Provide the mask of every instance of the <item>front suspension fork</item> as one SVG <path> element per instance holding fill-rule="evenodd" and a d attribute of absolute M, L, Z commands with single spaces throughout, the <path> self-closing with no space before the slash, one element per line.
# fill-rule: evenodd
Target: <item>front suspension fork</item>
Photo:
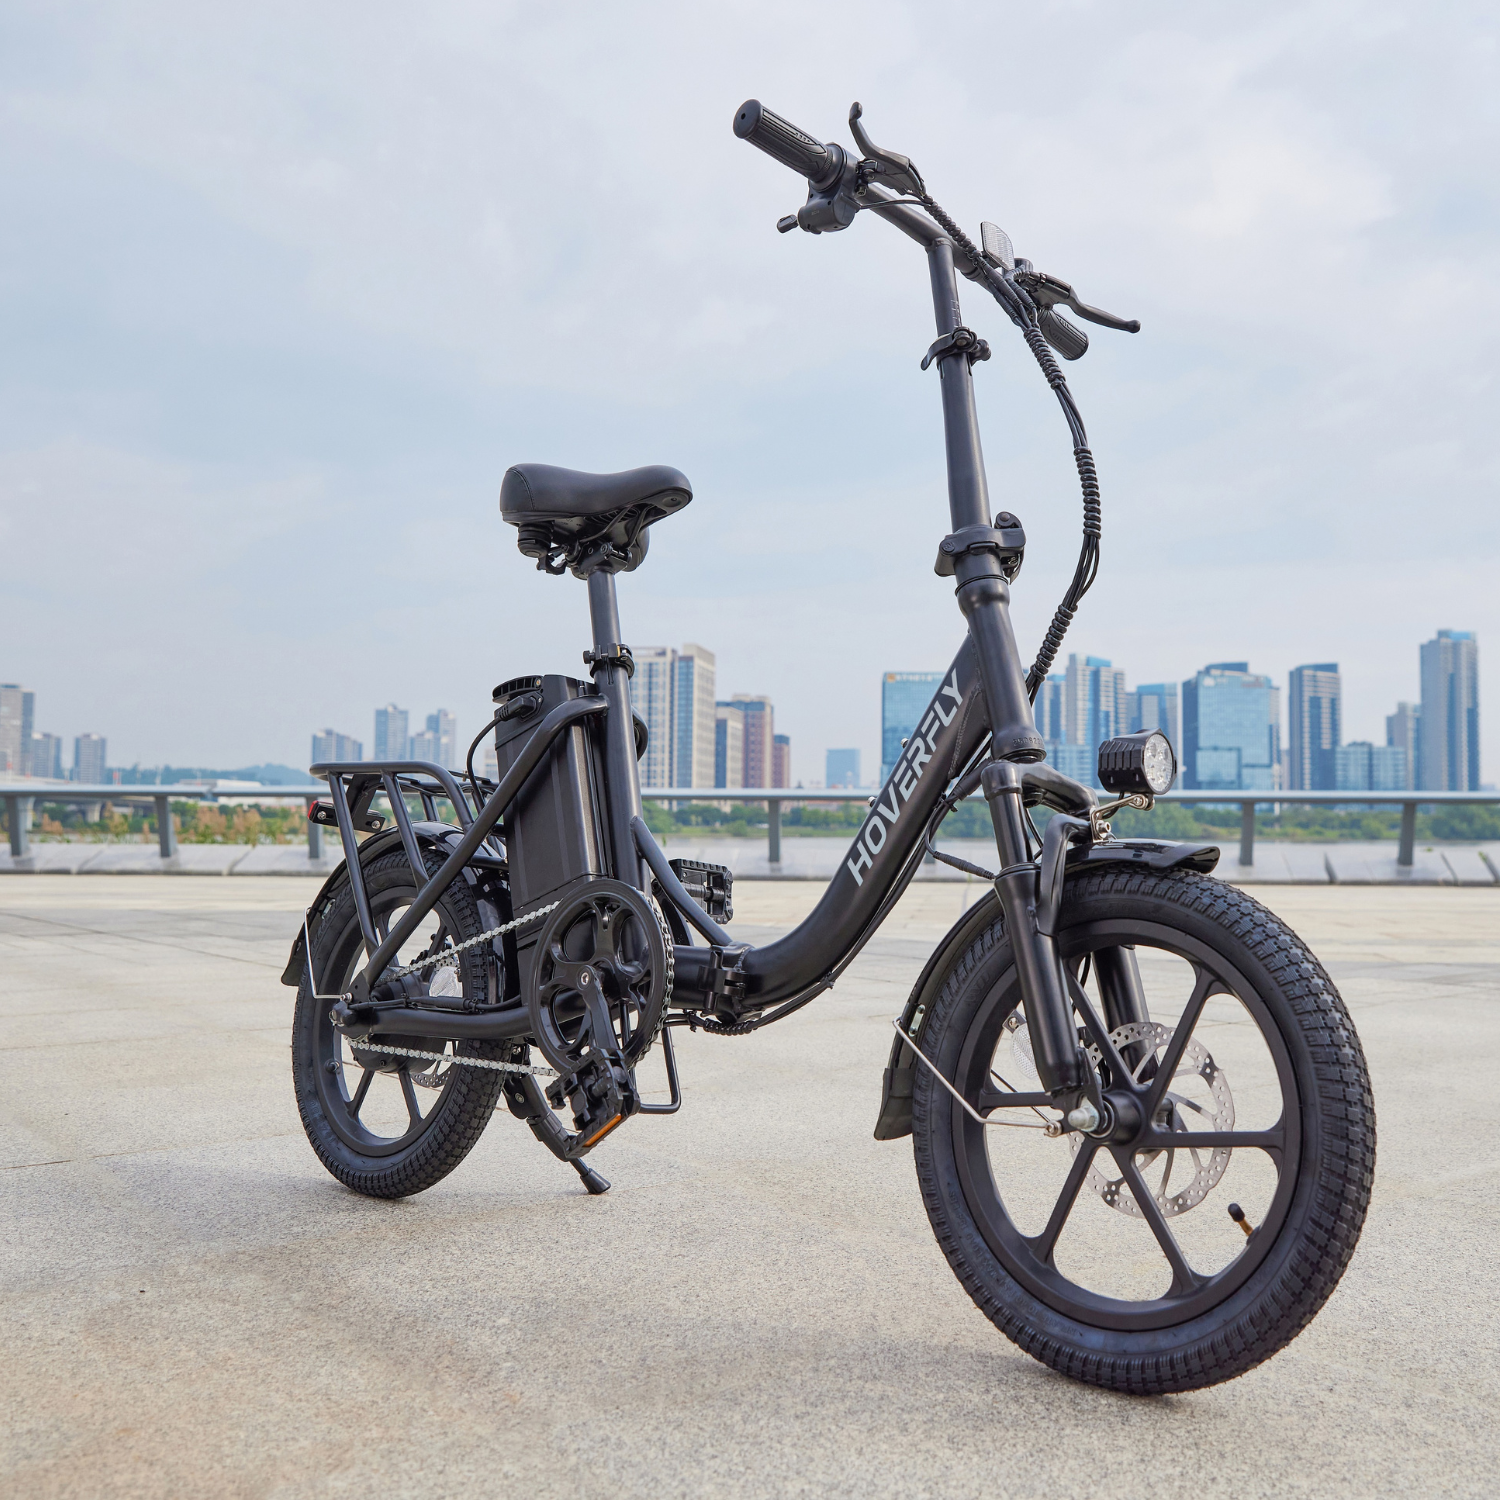
<path fill-rule="evenodd" d="M 1089 1074 L 1087 1060 L 1079 1045 L 1065 976 L 1054 936 L 1040 932 L 1037 919 L 1039 866 L 1031 859 L 1025 833 L 1021 767 L 1011 762 L 993 761 L 984 768 L 981 785 L 991 810 L 1001 867 L 994 884 L 1002 909 L 1021 986 L 1025 1016 L 1037 1073 L 1044 1088 L 1055 1095 L 1082 1091 Z"/>

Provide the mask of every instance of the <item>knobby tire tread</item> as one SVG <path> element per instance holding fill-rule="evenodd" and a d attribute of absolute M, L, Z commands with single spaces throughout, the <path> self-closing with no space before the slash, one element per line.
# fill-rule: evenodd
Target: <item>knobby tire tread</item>
<path fill-rule="evenodd" d="M 1367 1210 L 1375 1163 L 1374 1109 L 1363 1050 L 1336 987 L 1323 967 L 1284 923 L 1252 897 L 1223 881 L 1192 872 L 1104 869 L 1069 875 L 1063 915 L 1086 899 L 1115 896 L 1152 899 L 1211 922 L 1239 940 L 1278 985 L 1299 1026 L 1313 1064 L 1321 1150 L 1311 1202 L 1300 1225 L 1284 1224 L 1281 1234 L 1297 1229 L 1292 1252 L 1247 1310 L 1177 1351 L 1137 1355 L 1098 1352 L 1064 1340 L 1039 1327 L 1023 1306 L 1033 1299 L 996 1260 L 971 1219 L 955 1223 L 941 1186 L 932 1130 L 921 1128 L 937 1088 L 923 1069 L 915 1084 L 914 1156 L 924 1204 L 944 1255 L 976 1306 L 1022 1350 L 1070 1378 L 1125 1393 L 1158 1395 L 1200 1388 L 1237 1377 L 1273 1356 L 1303 1330 L 1335 1289 L 1355 1249 Z M 938 1034 L 979 967 L 1007 940 L 999 919 L 984 930 L 951 968 L 924 1029 L 924 1038 Z"/>
<path fill-rule="evenodd" d="M 451 1076 L 425 1130 L 406 1150 L 391 1158 L 362 1157 L 327 1126 L 312 1070 L 321 1065 L 311 1046 L 312 1007 L 326 1003 L 313 1000 L 309 975 L 305 972 L 298 990 L 293 1055 L 298 1108 L 311 1146 L 327 1170 L 344 1185 L 365 1196 L 394 1200 L 422 1192 L 453 1172 L 479 1140 L 499 1100 L 505 1075 L 497 1071 L 449 1065 Z M 439 905 L 461 930 L 453 934 L 455 941 L 470 939 L 483 929 L 473 896 L 460 877 L 446 890 Z M 391 871 L 410 881 L 411 874 L 404 852 L 394 851 L 372 862 L 363 873 L 372 891 L 380 877 Z M 328 916 L 337 942 L 349 919 L 357 924 L 348 883 L 341 887 L 338 906 Z M 507 1043 L 468 1041 L 459 1045 L 465 1055 L 505 1061 Z M 461 956 L 469 973 L 478 979 L 487 961 L 478 948 Z M 436 873 L 444 861 L 429 850 L 423 854 L 430 875 Z"/>

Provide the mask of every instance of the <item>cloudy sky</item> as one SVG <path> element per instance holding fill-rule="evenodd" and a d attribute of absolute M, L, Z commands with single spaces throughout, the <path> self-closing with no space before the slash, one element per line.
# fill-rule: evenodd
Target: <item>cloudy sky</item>
<path fill-rule="evenodd" d="M 1105 504 L 1104 569 L 1067 642 L 1151 682 L 1240 657 L 1280 680 L 1299 662 L 1336 660 L 1344 670 L 1346 738 L 1383 739 L 1383 714 L 1418 691 L 1418 644 L 1442 626 L 1479 632 L 1489 782 L 1500 754 L 1495 424 L 1497 59 L 1494 9 L 1470 3 L 1132 4 L 504 4 L 10 4 L 0 14 L 0 678 L 36 689 L 39 729 L 108 734 L 112 764 L 307 764 L 309 731 L 329 723 L 370 743 L 375 704 L 452 709 L 475 731 L 494 682 L 526 670 L 578 673 L 587 630 L 582 585 L 536 574 L 496 512 L 504 468 L 525 459 L 600 471 L 667 461 L 690 474 L 696 502 L 657 530 L 646 566 L 621 582 L 624 635 L 635 644 L 699 641 L 718 652 L 720 692 L 770 692 L 801 778 L 821 779 L 823 749 L 856 743 L 876 759 L 880 672 L 942 667 L 958 644 L 962 620 L 930 563 L 947 523 L 936 378 L 917 369 L 932 330 L 924 262 L 910 242 L 872 219 L 839 236 L 776 235 L 773 223 L 802 201 L 797 178 L 731 135 L 733 111 L 749 95 L 832 140 L 859 98 L 874 138 L 914 157 L 937 198 L 966 225 L 996 219 L 1028 258 L 1144 328 L 1136 337 L 1101 331 L 1070 375 L 1098 457 Z M 976 292 L 965 309 L 997 351 L 976 373 L 994 503 L 1020 513 L 1031 541 L 1014 611 L 1029 656 L 1073 567 L 1080 509 L 1065 427 L 1022 344 Z"/>

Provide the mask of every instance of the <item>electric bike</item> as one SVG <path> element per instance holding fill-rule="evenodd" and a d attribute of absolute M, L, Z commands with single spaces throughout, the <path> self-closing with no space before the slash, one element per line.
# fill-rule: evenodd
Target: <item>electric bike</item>
<path fill-rule="evenodd" d="M 1356 1245 L 1371 1193 L 1376 1125 L 1363 1051 L 1332 979 L 1280 918 L 1213 874 L 1216 847 L 1113 835 L 1109 819 L 1123 807 L 1148 808 L 1177 774 L 1171 743 L 1152 729 L 1101 746 L 1098 793 L 1047 764 L 1031 706 L 1099 562 L 1100 487 L 1081 418 L 1055 355 L 1077 360 L 1089 339 L 1066 315 L 1133 333 L 1139 326 L 1081 302 L 1068 283 L 1034 268 L 990 222 L 976 244 L 933 198 L 914 163 L 870 140 L 857 103 L 848 120 L 858 150 L 818 141 L 752 100 L 735 114 L 734 132 L 807 180 L 807 203 L 777 228 L 829 235 L 870 216 L 903 231 L 926 255 L 937 333 L 921 361 L 939 384 L 945 426 L 950 530 L 936 545 L 935 573 L 951 585 L 968 629 L 952 663 L 812 915 L 780 940 L 753 947 L 731 936 L 732 874 L 719 866 L 666 858 L 642 818 L 638 770 L 647 728 L 631 706 L 633 658 L 620 630 L 615 581 L 645 560 L 651 528 L 691 502 L 687 477 L 664 465 L 599 476 L 528 462 L 505 473 L 499 508 L 540 570 L 585 581 L 593 633 L 583 676 L 518 675 L 494 689 L 495 716 L 470 748 L 464 775 L 425 761 L 328 762 L 311 768 L 330 788 L 308 816 L 337 829 L 345 858 L 307 912 L 283 978 L 298 987 L 293 1038 L 295 1089 L 307 1136 L 329 1172 L 358 1193 L 395 1198 L 427 1189 L 460 1163 L 501 1103 L 595 1194 L 609 1187 L 588 1156 L 632 1117 L 676 1110 L 681 1098 L 671 1034 L 681 1025 L 732 1038 L 782 1020 L 833 986 L 894 906 L 928 853 L 982 877 L 989 889 L 938 944 L 894 1026 L 874 1133 L 883 1142 L 911 1136 L 918 1184 L 935 1235 L 964 1289 L 1003 1333 L 1039 1360 L 1079 1380 L 1138 1394 L 1199 1388 L 1241 1374 L 1290 1342 L 1332 1293 Z M 1028 672 L 1013 634 L 1008 601 L 1026 549 L 1021 520 L 990 508 L 974 402 L 974 370 L 992 351 L 960 316 L 959 278 L 999 303 L 1055 392 L 1070 430 L 1084 498 L 1084 542 L 1075 575 Z M 980 792 L 996 838 L 993 872 L 935 849 L 936 832 L 957 803 Z M 670 1102 L 643 1102 L 635 1071 L 659 1043 Z M 475 775 L 474 750 L 493 733 L 495 777 Z"/>

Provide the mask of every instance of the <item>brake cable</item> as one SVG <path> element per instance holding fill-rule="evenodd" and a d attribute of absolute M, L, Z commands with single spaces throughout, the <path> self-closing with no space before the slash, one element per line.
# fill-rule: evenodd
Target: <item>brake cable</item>
<path fill-rule="evenodd" d="M 1065 377 L 1040 331 L 1036 305 L 1022 287 L 990 266 L 972 240 L 925 189 L 912 197 L 860 205 L 864 209 L 906 204 L 923 208 L 970 260 L 987 289 L 1015 323 L 1062 407 L 1073 441 L 1073 450 L 1082 488 L 1084 509 L 1083 541 L 1074 575 L 1053 617 L 1025 681 L 1029 699 L 1034 702 L 1051 669 L 1064 638 L 1083 597 L 1095 581 L 1099 568 L 1102 512 L 1098 477 L 1083 421 Z"/>

